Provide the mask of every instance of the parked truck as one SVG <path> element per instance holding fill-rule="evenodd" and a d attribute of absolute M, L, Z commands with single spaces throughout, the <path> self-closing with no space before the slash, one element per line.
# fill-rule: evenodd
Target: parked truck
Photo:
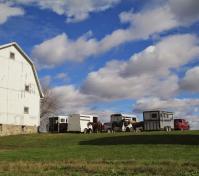
<path fill-rule="evenodd" d="M 161 130 L 170 131 L 174 129 L 174 114 L 171 112 L 159 110 L 153 110 L 151 111 L 145 111 L 143 112 L 144 126 L 144 130 L 147 131 L 156 131 Z"/>
<path fill-rule="evenodd" d="M 92 115 L 76 114 L 71 114 L 70 116 L 69 114 L 68 123 L 68 132 L 76 132 L 85 133 L 89 133 L 93 132 L 93 127 L 92 125 L 93 121 L 93 117 Z"/>
<path fill-rule="evenodd" d="M 174 119 L 174 126 L 175 130 L 189 130 L 190 129 L 189 122 L 187 120 L 183 119 Z"/>
<path fill-rule="evenodd" d="M 112 127 L 112 123 L 110 122 L 105 122 L 103 125 L 103 129 L 102 130 L 103 132 L 112 133 L 113 131 Z"/>
<path fill-rule="evenodd" d="M 134 130 L 133 126 L 133 122 L 134 123 L 138 122 L 138 118 L 134 115 L 128 114 L 124 114 L 121 113 L 117 114 L 112 114 L 111 116 L 112 130 L 115 131 L 124 131 L 129 132 Z"/>

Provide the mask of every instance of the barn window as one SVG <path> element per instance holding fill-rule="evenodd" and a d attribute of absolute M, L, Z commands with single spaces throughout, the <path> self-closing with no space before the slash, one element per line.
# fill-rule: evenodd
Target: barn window
<path fill-rule="evenodd" d="M 11 59 L 15 59 L 15 53 L 11 52 L 10 53 L 10 57 Z"/>
<path fill-rule="evenodd" d="M 29 92 L 30 90 L 30 86 L 29 85 L 25 85 L 25 91 Z"/>
<path fill-rule="evenodd" d="M 25 132 L 25 126 L 23 124 L 21 127 L 21 131 L 24 132 Z"/>
<path fill-rule="evenodd" d="M 24 107 L 24 114 L 29 114 L 29 107 Z"/>

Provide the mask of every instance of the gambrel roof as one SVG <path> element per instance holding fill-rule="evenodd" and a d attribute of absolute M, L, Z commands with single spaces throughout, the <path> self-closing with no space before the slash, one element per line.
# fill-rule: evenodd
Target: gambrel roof
<path fill-rule="evenodd" d="M 22 55 L 28 62 L 30 64 L 33 71 L 34 75 L 36 81 L 40 96 L 42 98 L 44 97 L 40 83 L 35 67 L 33 61 L 31 61 L 31 59 L 29 57 L 16 42 L 12 42 L 4 45 L 0 45 L 0 50 L 6 48 L 11 47 L 9 46 L 14 46 Z"/>

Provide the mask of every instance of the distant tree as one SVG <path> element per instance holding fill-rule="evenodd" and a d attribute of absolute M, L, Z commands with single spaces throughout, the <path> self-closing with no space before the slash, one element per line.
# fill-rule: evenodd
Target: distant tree
<path fill-rule="evenodd" d="M 53 91 L 50 87 L 49 85 L 45 85 L 41 86 L 43 87 L 44 98 L 41 100 L 40 117 L 41 118 L 45 116 L 47 116 L 55 114 L 59 111 L 60 107 L 60 103 L 59 98 Z"/>

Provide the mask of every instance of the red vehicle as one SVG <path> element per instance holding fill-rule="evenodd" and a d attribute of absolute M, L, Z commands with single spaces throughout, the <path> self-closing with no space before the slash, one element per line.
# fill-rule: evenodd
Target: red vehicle
<path fill-rule="evenodd" d="M 177 130 L 189 130 L 190 127 L 188 121 L 187 121 L 184 119 L 174 119 L 174 129 Z"/>

